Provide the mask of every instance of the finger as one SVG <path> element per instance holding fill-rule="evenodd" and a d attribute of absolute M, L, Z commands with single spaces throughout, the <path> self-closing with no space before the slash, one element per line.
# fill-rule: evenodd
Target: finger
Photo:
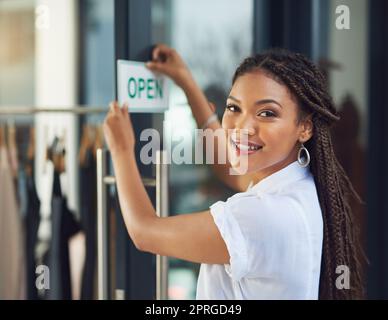
<path fill-rule="evenodd" d="M 160 45 L 158 45 L 158 47 L 157 45 L 153 51 L 152 56 L 152 60 L 155 61 L 158 59 L 158 55 L 160 51 Z"/>
<path fill-rule="evenodd" d="M 125 102 L 123 105 L 121 110 L 123 115 L 127 118 L 128 116 L 128 102 Z"/>
<path fill-rule="evenodd" d="M 117 105 L 117 101 L 112 101 L 110 104 L 110 110 L 113 114 L 114 113 L 118 112 L 119 108 L 118 103 Z"/>
<path fill-rule="evenodd" d="M 171 51 L 171 48 L 164 44 L 158 44 L 153 51 L 153 57 L 152 57 L 154 61 L 164 61 Z"/>
<path fill-rule="evenodd" d="M 162 64 L 163 63 L 150 61 L 145 64 L 146 67 L 153 71 L 157 71 L 160 72 L 164 70 L 164 65 Z"/>
<path fill-rule="evenodd" d="M 160 51 L 164 49 L 164 45 L 162 44 L 157 44 L 154 48 L 154 49 L 152 53 L 152 60 L 156 61 L 157 59 L 158 61 L 158 58 Z"/>
<path fill-rule="evenodd" d="M 214 104 L 215 103 L 209 102 L 210 107 L 213 113 L 214 112 L 216 111 L 216 108 Z"/>

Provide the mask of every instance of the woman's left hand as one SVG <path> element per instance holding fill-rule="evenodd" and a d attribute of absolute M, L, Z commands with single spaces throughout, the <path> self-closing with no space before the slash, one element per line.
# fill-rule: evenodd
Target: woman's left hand
<path fill-rule="evenodd" d="M 135 137 L 131 120 L 128 111 L 128 105 L 125 103 L 121 109 L 116 101 L 110 102 L 110 109 L 104 121 L 103 127 L 105 139 L 112 156 L 118 153 L 127 152 L 133 152 L 135 145 Z"/>

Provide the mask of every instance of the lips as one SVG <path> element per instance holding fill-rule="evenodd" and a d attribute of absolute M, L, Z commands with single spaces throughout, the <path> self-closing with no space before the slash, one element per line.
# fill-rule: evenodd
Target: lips
<path fill-rule="evenodd" d="M 234 140 L 232 137 L 230 140 L 231 145 L 233 146 L 235 150 L 238 155 L 242 154 L 246 154 L 249 155 L 254 153 L 258 151 L 262 148 L 262 146 L 254 142 L 250 141 L 243 141 L 246 143 L 241 143 L 240 140 Z"/>

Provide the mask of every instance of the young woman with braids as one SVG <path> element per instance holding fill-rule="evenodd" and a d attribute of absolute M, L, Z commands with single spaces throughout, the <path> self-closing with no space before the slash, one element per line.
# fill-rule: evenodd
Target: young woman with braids
<path fill-rule="evenodd" d="M 199 127 L 223 133 L 215 136 L 215 163 L 213 167 L 218 177 L 238 192 L 224 201 L 218 201 L 206 211 L 162 218 L 158 217 L 141 182 L 134 154 L 135 140 L 127 105 L 120 107 L 113 101 L 103 127 L 111 153 L 116 174 L 121 209 L 130 236 L 139 250 L 201 263 L 197 287 L 197 299 L 347 299 L 363 297 L 363 287 L 356 245 L 357 241 L 348 200 L 349 195 L 357 196 L 344 171 L 334 155 L 330 134 L 330 125 L 339 119 L 325 85 L 325 80 L 314 64 L 300 54 L 277 49 L 246 58 L 236 70 L 221 124 L 213 115 L 213 110 L 178 53 L 173 49 L 161 44 L 155 47 L 152 60 L 146 64 L 149 69 L 169 76 L 185 93 Z M 345 265 L 350 272 L 350 288 L 336 285 L 337 269 Z M 228 162 L 218 161 L 218 147 L 227 148 Z M 246 166 L 242 166 L 244 158 L 248 160 Z"/>

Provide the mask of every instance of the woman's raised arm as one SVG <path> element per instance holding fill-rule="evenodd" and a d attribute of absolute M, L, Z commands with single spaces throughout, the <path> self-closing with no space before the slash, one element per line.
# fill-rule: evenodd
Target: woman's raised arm
<path fill-rule="evenodd" d="M 168 217 L 158 217 L 145 189 L 137 165 L 134 152 L 135 141 L 133 129 L 126 105 L 122 109 L 113 101 L 104 123 L 104 131 L 107 143 L 111 153 L 116 179 L 119 200 L 121 210 L 127 230 L 134 244 L 139 250 L 186 260 L 199 263 L 215 263 L 220 264 L 229 263 L 229 255 L 224 241 L 211 215 L 209 210 L 201 212 Z"/>
<path fill-rule="evenodd" d="M 198 127 L 201 128 L 214 111 L 210 108 L 210 104 L 204 94 L 195 81 L 191 73 L 178 53 L 173 49 L 163 44 L 158 44 L 153 51 L 153 60 L 145 64 L 150 70 L 164 74 L 170 77 L 177 85 L 183 89 L 187 98 Z M 222 150 L 226 151 L 226 139 L 225 132 L 222 128 L 219 120 L 211 123 L 207 128 L 213 131 L 214 141 L 213 156 L 214 162 L 212 168 L 218 178 L 231 188 L 239 192 L 245 191 L 250 181 L 249 176 L 229 175 L 230 165 L 228 161 L 224 161 L 220 164 L 218 150 Z"/>

